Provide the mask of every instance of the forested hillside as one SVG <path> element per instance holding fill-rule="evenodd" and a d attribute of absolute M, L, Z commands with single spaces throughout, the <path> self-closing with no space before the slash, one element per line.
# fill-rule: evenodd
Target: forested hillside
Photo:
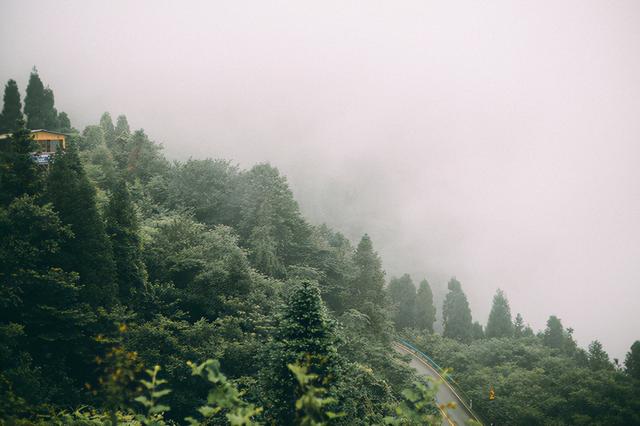
<path fill-rule="evenodd" d="M 633 344 L 625 362 L 611 362 L 598 341 L 581 350 L 557 317 L 551 316 L 546 330 L 535 334 L 519 314 L 513 319 L 506 296 L 498 290 L 486 328 L 474 320 L 460 282 L 452 278 L 443 308 L 436 309 L 430 284 L 422 279 L 417 288 L 409 275 L 387 280 L 373 242 L 367 234 L 354 243 L 329 226 L 312 224 L 303 217 L 284 176 L 269 163 L 244 170 L 227 160 L 205 159 L 171 162 L 143 130 L 133 130 L 123 114 L 114 121 L 108 112 L 81 131 L 73 128 L 66 114 L 55 110 L 53 92 L 32 72 L 23 106 L 15 80 L 7 82 L 0 124 L 12 136 L 0 141 L 0 419 L 9 424 L 98 424 L 115 421 L 125 424 L 344 424 L 440 424 L 440 412 L 429 392 L 390 345 L 397 336 L 410 339 L 443 366 L 453 368 L 453 379 L 472 396 L 479 413 L 496 424 L 640 424 L 640 341 Z M 35 165 L 30 156 L 36 149 L 27 129 L 40 128 L 69 133 L 69 147 L 47 167 Z M 443 317 L 443 336 L 433 333 L 437 314 Z M 489 387 L 495 389 L 496 399 L 489 400 Z"/>

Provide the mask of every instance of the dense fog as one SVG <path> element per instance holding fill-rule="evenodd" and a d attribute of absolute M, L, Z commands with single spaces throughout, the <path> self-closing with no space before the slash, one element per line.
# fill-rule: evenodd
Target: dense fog
<path fill-rule="evenodd" d="M 362 233 L 369 233 L 384 262 L 388 278 L 410 272 L 416 282 L 426 276 L 440 301 L 450 276 L 457 276 L 469 298 L 474 318 L 485 324 L 496 288 L 504 289 L 512 308 L 538 331 L 552 313 L 573 329 L 581 346 L 598 337 L 612 357 L 622 358 L 640 329 L 637 304 L 640 280 L 640 118 L 640 6 L 636 1 L 490 2 L 261 2 L 187 2 L 178 10 L 168 2 L 2 1 L 0 35 L 0 80 L 15 79 L 23 92 L 33 65 L 55 93 L 57 109 L 67 111 L 75 128 L 97 122 L 103 111 L 127 115 L 132 126 L 143 127 L 153 140 L 163 143 L 170 158 L 229 158 L 243 166 L 268 161 L 287 176 L 305 215 L 316 223 L 327 222 L 357 243 Z"/>

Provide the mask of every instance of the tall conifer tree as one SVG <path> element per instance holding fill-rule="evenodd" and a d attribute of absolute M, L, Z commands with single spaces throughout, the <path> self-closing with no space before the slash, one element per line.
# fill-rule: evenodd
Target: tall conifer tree
<path fill-rule="evenodd" d="M 404 274 L 401 278 L 394 278 L 390 281 L 388 289 L 394 308 L 394 321 L 397 329 L 411 328 L 415 326 L 416 289 L 411 278 L 408 274 Z"/>
<path fill-rule="evenodd" d="M 37 149 L 37 148 L 31 137 L 30 133 L 24 126 L 24 121 L 19 121 L 16 125 L 20 127 L 11 134 L 6 141 L 2 141 L 0 152 L 0 204 L 7 205 L 15 198 L 24 194 L 29 195 L 34 195 L 38 193 L 41 188 L 42 171 L 31 158 L 31 153 Z"/>
<path fill-rule="evenodd" d="M 39 76 L 37 69 L 34 67 L 31 73 L 26 91 L 24 111 L 27 117 L 27 128 L 32 129 L 46 128 L 47 114 L 45 109 L 47 102 L 45 95 L 45 89 L 42 81 Z"/>
<path fill-rule="evenodd" d="M 493 299 L 493 304 L 486 327 L 485 334 L 487 338 L 492 338 L 511 337 L 513 334 L 513 327 L 510 308 L 509 304 L 502 290 L 498 289 Z"/>
<path fill-rule="evenodd" d="M 262 376 L 265 397 L 269 402 L 266 412 L 270 424 L 287 425 L 295 425 L 295 401 L 300 397 L 297 383 L 286 365 L 295 363 L 309 366 L 309 373 L 317 375 L 313 385 L 327 387 L 338 377 L 339 361 L 336 346 L 335 324 L 330 318 L 322 301 L 317 283 L 307 280 L 291 283 L 291 293 L 279 315 L 275 340 L 266 352 L 268 368 L 263 369 Z"/>
<path fill-rule="evenodd" d="M 434 331 L 434 324 L 436 320 L 436 308 L 434 304 L 432 290 L 427 280 L 423 279 L 420 283 L 417 293 L 415 306 L 416 316 L 416 327 L 421 330 L 425 330 L 431 333 Z"/>
<path fill-rule="evenodd" d="M 145 285 L 146 275 L 145 267 L 141 257 L 141 242 L 139 232 L 139 225 L 129 191 L 124 180 L 120 180 L 115 186 L 106 211 L 106 230 L 112 245 L 120 300 L 124 303 L 131 303 L 135 295 L 140 295 Z"/>
<path fill-rule="evenodd" d="M 443 336 L 453 338 L 462 342 L 468 343 L 472 337 L 472 316 L 466 296 L 462 290 L 460 282 L 453 278 L 448 283 L 449 292 L 446 297 L 443 306 L 443 321 L 444 329 Z"/>
<path fill-rule="evenodd" d="M 3 107 L 0 116 L 0 133 L 10 132 L 18 128 L 18 122 L 23 119 L 21 99 L 17 84 L 15 80 L 11 79 L 6 83 L 3 99 Z"/>
<path fill-rule="evenodd" d="M 368 316 L 374 332 L 379 333 L 385 329 L 387 320 L 386 311 L 386 299 L 384 289 L 385 280 L 381 260 L 376 251 L 374 251 L 372 242 L 369 236 L 365 234 L 359 243 L 354 256 L 354 261 L 356 268 L 356 275 L 350 286 L 351 300 L 351 306 Z"/>
<path fill-rule="evenodd" d="M 115 301 L 117 293 L 117 285 L 112 248 L 106 233 L 104 225 L 96 204 L 96 190 L 86 175 L 75 148 L 73 144 L 63 155 L 57 156 L 49 174 L 47 182 L 46 197 L 48 201 L 52 202 L 63 223 L 70 225 L 74 238 L 64 245 L 59 254 L 59 262 L 66 271 L 77 271 L 80 275 L 81 292 L 83 299 L 94 305 L 110 305 Z"/>

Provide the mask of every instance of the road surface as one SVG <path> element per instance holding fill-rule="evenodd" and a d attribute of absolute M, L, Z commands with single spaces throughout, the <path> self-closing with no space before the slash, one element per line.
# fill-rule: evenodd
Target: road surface
<path fill-rule="evenodd" d="M 460 398 L 455 391 L 451 388 L 446 381 L 439 386 L 436 396 L 436 402 L 440 404 L 446 404 L 450 402 L 456 402 L 456 409 L 447 409 L 446 413 L 443 413 L 443 419 L 442 426 L 462 426 L 466 425 L 468 421 L 474 419 L 473 415 L 466 409 Z M 436 380 L 442 381 L 440 374 L 421 358 L 413 353 L 411 349 L 399 344 L 394 344 L 396 351 L 402 354 L 411 356 L 410 366 L 414 368 L 420 375 L 432 377 Z"/>

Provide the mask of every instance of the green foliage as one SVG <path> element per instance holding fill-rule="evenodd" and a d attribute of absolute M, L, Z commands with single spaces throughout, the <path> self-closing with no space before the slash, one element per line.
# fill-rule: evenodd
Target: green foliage
<path fill-rule="evenodd" d="M 262 412 L 262 408 L 257 407 L 253 404 L 245 402 L 242 398 L 242 393 L 220 372 L 220 363 L 216 360 L 208 360 L 199 365 L 189 363 L 193 375 L 205 377 L 214 386 L 210 389 L 207 399 L 207 403 L 197 410 L 204 419 L 204 422 L 196 420 L 192 416 L 185 419 L 193 426 L 208 424 L 207 420 L 223 412 L 230 426 L 249 426 L 259 424 L 253 419 Z"/>
<path fill-rule="evenodd" d="M 471 313 L 466 296 L 462 290 L 459 282 L 453 277 L 448 284 L 449 292 L 446 297 L 443 306 L 443 321 L 444 329 L 443 336 L 452 338 L 464 342 L 469 342 L 472 337 L 472 320 Z"/>
<path fill-rule="evenodd" d="M 58 155 L 52 166 L 48 177 L 45 197 L 54 207 L 63 223 L 68 224 L 74 236 L 63 244 L 57 258 L 62 269 L 79 272 L 83 299 L 94 305 L 110 305 L 114 303 L 118 292 L 112 248 L 105 230 L 105 226 L 96 204 L 96 191 L 86 175 L 82 166 L 76 149 L 72 147 L 62 155 Z"/>
<path fill-rule="evenodd" d="M 325 397 L 328 391 L 324 388 L 316 385 L 318 377 L 317 374 L 309 373 L 307 366 L 295 364 L 288 364 L 288 368 L 294 375 L 298 383 L 300 397 L 295 401 L 296 417 L 296 424 L 303 426 L 321 426 L 332 420 L 343 416 L 343 413 L 336 413 L 328 409 L 331 405 L 337 403 L 336 399 Z"/>
<path fill-rule="evenodd" d="M 2 111 L 0 114 L 0 133 L 11 132 L 22 127 L 18 123 L 23 121 L 22 107 L 19 90 L 16 81 L 10 78 L 5 86 Z"/>
<path fill-rule="evenodd" d="M 389 416 L 384 419 L 384 423 L 388 425 L 438 425 L 442 424 L 442 417 L 439 412 L 434 403 L 438 388 L 441 383 L 431 381 L 427 382 L 415 381 L 411 388 L 404 389 L 402 393 L 403 399 L 395 408 L 396 416 Z M 452 408 L 452 406 L 443 405 L 438 408 L 444 412 L 448 408 Z"/>
<path fill-rule="evenodd" d="M 564 329 L 560 320 L 560 319 L 553 315 L 548 319 L 546 328 L 544 332 L 544 344 L 549 347 L 557 349 L 563 349 L 565 340 L 564 337 Z"/>
<path fill-rule="evenodd" d="M 632 345 L 629 352 L 626 355 L 624 363 L 627 374 L 636 380 L 640 380 L 640 341 L 635 341 Z"/>
<path fill-rule="evenodd" d="M 498 289 L 493 299 L 493 304 L 486 327 L 485 334 L 487 338 L 494 338 L 511 337 L 513 334 L 513 326 L 509 304 L 502 290 Z"/>
<path fill-rule="evenodd" d="M 372 242 L 369 236 L 366 233 L 361 239 L 357 247 L 354 258 L 356 270 L 355 276 L 349 287 L 349 307 L 355 309 L 364 314 L 368 317 L 370 326 L 369 329 L 374 334 L 381 334 L 387 331 L 388 323 L 388 313 L 387 311 L 388 301 L 385 294 L 384 287 L 385 282 L 381 259 L 374 250 Z"/>
<path fill-rule="evenodd" d="M 415 325 L 418 330 L 426 330 L 429 332 L 434 332 L 434 324 L 436 320 L 436 308 L 434 304 L 432 289 L 426 279 L 423 279 L 420 283 L 417 292 L 415 303 Z"/>
<path fill-rule="evenodd" d="M 113 256 L 115 260 L 116 276 L 120 301 L 128 304 L 134 301 L 135 296 L 141 297 L 145 286 L 146 276 L 145 266 L 142 259 L 141 247 L 141 238 L 139 232 L 139 226 L 137 217 L 126 182 L 122 180 L 116 184 L 106 210 L 106 231 L 113 249 Z"/>
<path fill-rule="evenodd" d="M 543 338 L 533 337 L 476 340 L 468 345 L 436 335 L 425 334 L 416 337 L 414 341 L 419 348 L 429 354 L 439 365 L 452 368 L 455 380 L 473 401 L 473 406 L 486 420 L 499 424 L 521 424 L 534 425 L 557 424 L 590 424 L 614 425 L 635 424 L 639 422 L 640 400 L 635 396 L 637 389 L 626 375 L 612 369 L 593 370 L 580 364 L 579 359 L 544 345 Z M 489 400 L 489 387 L 495 388 L 495 400 Z"/>
<path fill-rule="evenodd" d="M 416 307 L 416 289 L 409 275 L 406 274 L 399 278 L 392 278 L 389 284 L 388 289 L 394 308 L 394 322 L 397 329 L 411 328 L 415 327 L 416 323 L 415 313 Z"/>
<path fill-rule="evenodd" d="M 150 380 L 140 380 L 140 383 L 144 386 L 146 393 L 135 398 L 135 401 L 139 402 L 146 410 L 146 415 L 139 415 L 135 417 L 145 426 L 157 426 L 164 425 L 162 414 L 170 410 L 170 407 L 159 403 L 159 399 L 171 393 L 171 389 L 161 389 L 159 388 L 168 382 L 157 377 L 160 370 L 160 366 L 156 365 L 153 370 L 147 369 L 146 372 Z"/>
<path fill-rule="evenodd" d="M 308 372 L 314 375 L 317 384 L 330 387 L 337 377 L 340 361 L 337 353 L 336 344 L 335 324 L 331 320 L 321 299 L 319 290 L 316 284 L 307 280 L 302 281 L 289 283 L 290 293 L 279 315 L 274 340 L 266 347 L 263 355 L 268 367 L 261 372 L 262 393 L 265 400 L 265 415 L 267 420 L 282 424 L 291 424 L 295 416 L 294 403 L 300 396 L 300 390 L 287 365 L 292 364 L 308 364 Z"/>
<path fill-rule="evenodd" d="M 47 119 L 50 114 L 47 110 L 47 100 L 45 94 L 45 89 L 36 69 L 35 66 L 31 72 L 26 92 L 24 112 L 27 117 L 27 128 L 32 129 L 41 129 L 46 128 Z"/>
<path fill-rule="evenodd" d="M 24 128 L 24 122 L 17 122 L 17 128 L 10 137 L 0 142 L 0 205 L 6 206 L 14 199 L 22 195 L 33 195 L 37 194 L 41 187 L 42 181 L 42 171 L 34 162 L 31 157 L 31 153 L 37 150 L 37 146 L 33 141 L 28 130 Z"/>

